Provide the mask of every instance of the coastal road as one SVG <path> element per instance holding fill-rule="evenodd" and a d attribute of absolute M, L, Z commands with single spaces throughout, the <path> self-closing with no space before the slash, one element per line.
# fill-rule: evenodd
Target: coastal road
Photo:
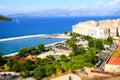
<path fill-rule="evenodd" d="M 101 58 L 103 61 L 99 67 L 97 68 L 104 68 L 105 67 L 105 63 L 109 57 L 110 55 L 116 47 L 117 45 L 116 41 L 114 41 L 110 49 L 100 53 L 101 54 Z"/>

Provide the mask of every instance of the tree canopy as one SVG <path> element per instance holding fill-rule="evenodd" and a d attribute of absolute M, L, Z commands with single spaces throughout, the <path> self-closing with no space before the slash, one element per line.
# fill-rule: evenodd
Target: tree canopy
<path fill-rule="evenodd" d="M 41 44 L 38 44 L 38 50 L 44 51 L 44 47 L 45 48 L 43 43 L 39 43 Z"/>
<path fill-rule="evenodd" d="M 10 18 L 0 15 L 0 20 L 8 21 L 12 20 Z"/>
<path fill-rule="evenodd" d="M 19 51 L 19 54 L 18 52 L 17 56 L 22 57 L 28 55 L 28 49 L 26 47 L 22 47 Z"/>
<path fill-rule="evenodd" d="M 107 44 L 111 45 L 113 42 L 113 37 L 109 36 L 107 39 Z"/>
<path fill-rule="evenodd" d="M 45 77 L 45 69 L 41 66 L 39 66 L 35 68 L 33 72 L 33 76 L 36 78 L 41 78 Z"/>
<path fill-rule="evenodd" d="M 85 48 L 81 46 L 77 47 L 77 50 L 75 51 L 75 55 L 85 54 L 86 52 Z"/>
<path fill-rule="evenodd" d="M 75 50 L 77 46 L 75 41 L 71 39 L 67 39 L 66 42 L 66 43 L 68 46 L 69 47 L 73 49 L 74 50 Z"/>
<path fill-rule="evenodd" d="M 96 40 L 95 41 L 95 46 L 97 50 L 103 50 L 104 49 L 104 45 L 103 40 L 99 39 L 98 39 Z"/>
<path fill-rule="evenodd" d="M 88 46 L 91 48 L 95 47 L 95 40 L 92 39 L 88 41 Z"/>

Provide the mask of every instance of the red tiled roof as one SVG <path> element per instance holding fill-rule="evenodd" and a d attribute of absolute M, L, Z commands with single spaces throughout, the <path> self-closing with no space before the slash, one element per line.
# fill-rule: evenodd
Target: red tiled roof
<path fill-rule="evenodd" d="M 25 59 L 25 57 L 23 57 L 18 60 L 21 62 L 23 62 Z"/>
<path fill-rule="evenodd" d="M 108 62 L 108 64 L 111 64 L 120 65 L 120 57 L 111 57 Z"/>
<path fill-rule="evenodd" d="M 107 64 L 109 64 L 120 65 L 120 40 L 118 40 L 119 42 L 118 41 L 118 46 L 114 51 L 107 62 Z"/>

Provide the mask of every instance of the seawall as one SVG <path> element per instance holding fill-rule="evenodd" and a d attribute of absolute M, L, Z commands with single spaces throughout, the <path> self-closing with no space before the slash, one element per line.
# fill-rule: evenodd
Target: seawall
<path fill-rule="evenodd" d="M 32 35 L 26 36 L 16 37 L 3 39 L 0 39 L 0 42 L 4 42 L 8 41 L 17 40 L 29 38 L 39 37 L 50 38 L 61 38 L 66 39 L 71 37 L 63 34 L 39 34 L 37 35 Z"/>

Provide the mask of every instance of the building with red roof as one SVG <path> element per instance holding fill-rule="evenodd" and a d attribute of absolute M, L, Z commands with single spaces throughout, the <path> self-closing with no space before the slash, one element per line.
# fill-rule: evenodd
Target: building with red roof
<path fill-rule="evenodd" d="M 106 62 L 105 67 L 105 71 L 114 72 L 120 72 L 120 38 L 117 43 L 117 47 L 116 48 L 112 53 Z"/>

